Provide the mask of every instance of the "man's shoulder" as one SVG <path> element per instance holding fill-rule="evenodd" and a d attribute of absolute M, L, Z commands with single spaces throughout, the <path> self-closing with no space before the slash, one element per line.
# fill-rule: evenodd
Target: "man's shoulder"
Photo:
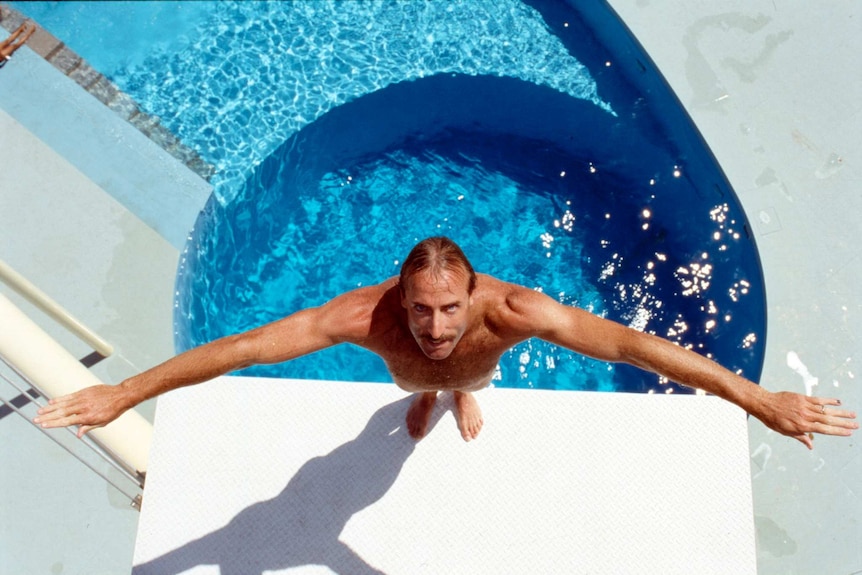
<path fill-rule="evenodd" d="M 334 298 L 319 308 L 321 320 L 324 320 L 347 341 L 355 341 L 365 339 L 390 320 L 400 303 L 397 281 L 391 279 L 375 285 L 359 287 L 344 293 Z"/>
<path fill-rule="evenodd" d="M 523 331 L 532 329 L 532 320 L 536 312 L 540 310 L 545 296 L 539 292 L 521 285 L 503 281 L 488 275 L 479 275 L 477 285 L 477 299 L 481 304 L 485 321 L 492 329 L 506 331 L 513 330 L 519 334 Z"/>
<path fill-rule="evenodd" d="M 477 274 L 477 289 L 475 293 L 479 298 L 493 303 L 494 307 L 502 305 L 506 305 L 507 307 L 528 305 L 540 292 L 515 283 L 507 282 L 486 274 Z"/>
<path fill-rule="evenodd" d="M 368 286 L 359 287 L 344 293 L 332 299 L 325 305 L 332 310 L 336 310 L 340 313 L 344 313 L 349 310 L 353 312 L 371 314 L 374 310 L 392 307 L 400 303 L 398 284 L 394 277 L 379 284 Z"/>

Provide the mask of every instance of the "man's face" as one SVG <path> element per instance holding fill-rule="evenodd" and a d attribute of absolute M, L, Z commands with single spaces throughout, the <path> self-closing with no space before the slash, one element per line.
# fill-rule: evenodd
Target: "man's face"
<path fill-rule="evenodd" d="M 444 271 L 436 276 L 422 271 L 413 276 L 404 287 L 402 298 L 402 306 L 406 309 L 408 325 L 411 332 L 420 348 L 427 357 L 437 360 L 444 359 L 450 355 L 467 329 L 469 317 L 468 310 L 472 302 L 468 290 L 468 279 L 466 273 Z"/>

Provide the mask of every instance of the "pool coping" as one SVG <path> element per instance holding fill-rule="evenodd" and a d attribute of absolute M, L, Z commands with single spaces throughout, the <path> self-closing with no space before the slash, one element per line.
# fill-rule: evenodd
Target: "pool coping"
<path fill-rule="evenodd" d="M 66 45 L 36 23 L 37 27 L 35 33 L 26 41 L 26 46 L 74 82 L 164 150 L 206 181 L 210 181 L 216 169 L 163 125 L 158 117 L 145 113 L 133 98 L 121 90 L 108 78 L 96 70 L 83 58 L 77 54 Z M 14 9 L 4 4 L 0 4 L 0 26 L 11 33 L 23 23 L 32 20 Z"/>

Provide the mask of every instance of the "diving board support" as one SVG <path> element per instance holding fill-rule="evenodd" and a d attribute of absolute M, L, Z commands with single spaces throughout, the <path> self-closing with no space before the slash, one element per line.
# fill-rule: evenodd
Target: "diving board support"
<path fill-rule="evenodd" d="M 744 411 L 716 397 L 490 389 L 477 393 L 486 423 L 478 439 L 465 444 L 456 428 L 451 395 L 441 394 L 427 437 L 416 443 L 404 431 L 404 417 L 411 398 L 393 385 L 223 377 L 204 384 L 176 390 L 159 398 L 150 466 L 134 557 L 134 575 L 165 573 L 385 573 L 389 575 L 427 573 L 534 573 L 571 575 L 593 573 L 756 574 L 756 563 L 747 421 Z"/>
<path fill-rule="evenodd" d="M 50 399 L 71 393 L 87 387 L 103 384 L 100 380 L 20 310 L 4 295 L 0 294 L 0 358 L 42 395 Z M 152 425 L 134 410 L 129 410 L 107 426 L 92 430 L 88 434 L 93 441 L 116 461 L 138 477 L 138 482 L 142 483 L 147 470 L 149 451 L 153 433 Z"/>

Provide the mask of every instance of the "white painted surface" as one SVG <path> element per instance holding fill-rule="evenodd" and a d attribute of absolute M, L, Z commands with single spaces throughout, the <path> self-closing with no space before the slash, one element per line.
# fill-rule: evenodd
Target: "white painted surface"
<path fill-rule="evenodd" d="M 456 428 L 449 395 L 441 395 L 428 437 L 417 443 L 405 433 L 403 421 L 410 398 L 393 385 L 225 378 L 160 397 L 153 448 L 135 552 L 135 574 L 194 573 L 266 573 L 592 573 L 756 573 L 746 417 L 738 408 L 713 397 L 620 394 L 493 389 L 477 394 L 487 422 L 478 440 L 465 444 Z"/>

